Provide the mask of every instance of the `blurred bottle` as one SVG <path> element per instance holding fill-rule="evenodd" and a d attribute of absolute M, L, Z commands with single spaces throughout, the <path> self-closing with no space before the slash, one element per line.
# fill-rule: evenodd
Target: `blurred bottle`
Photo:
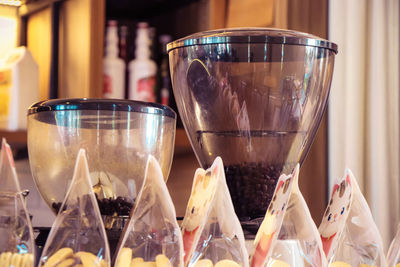
<path fill-rule="evenodd" d="M 156 63 L 150 59 L 151 54 L 150 49 L 151 40 L 149 35 L 148 24 L 144 22 L 138 24 L 137 34 L 136 41 L 135 59 L 129 63 L 129 99 L 150 102 L 156 102 L 155 93 L 157 67 Z"/>
<path fill-rule="evenodd" d="M 6 54 L 4 58 L 0 59 L 0 129 L 11 130 L 9 131 L 22 130 L 26 130 L 27 126 L 26 111 L 31 104 L 39 100 L 39 71 L 38 66 L 28 49 L 25 47 L 19 47 L 11 50 Z"/>
<path fill-rule="evenodd" d="M 113 20 L 108 21 L 106 39 L 105 56 L 103 60 L 103 97 L 108 98 L 112 98 L 123 99 L 125 96 L 125 71 L 126 65 L 124 61 L 118 57 L 119 52 L 118 45 L 118 31 L 117 22 Z"/>
<path fill-rule="evenodd" d="M 124 62 L 127 65 L 129 62 L 128 41 L 128 37 L 129 31 L 128 26 L 124 25 L 123 24 L 120 28 L 119 50 L 120 53 L 119 56 Z M 124 90 L 124 94 L 125 98 L 128 98 L 129 93 L 128 86 L 128 76 L 129 78 L 128 68 L 125 68 Z"/>
<path fill-rule="evenodd" d="M 162 50 L 162 56 L 160 66 L 160 103 L 164 105 L 170 106 L 171 103 L 170 103 L 173 96 L 171 83 L 170 79 L 169 68 L 169 60 L 168 55 L 166 49 L 166 44 L 170 42 L 172 38 L 171 37 L 170 35 L 164 34 L 165 35 L 160 35 L 159 40 Z"/>

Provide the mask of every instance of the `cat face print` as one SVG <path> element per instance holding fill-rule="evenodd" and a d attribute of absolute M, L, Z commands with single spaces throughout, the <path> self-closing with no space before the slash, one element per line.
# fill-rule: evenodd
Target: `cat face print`
<path fill-rule="evenodd" d="M 268 250 L 274 236 L 281 224 L 284 216 L 286 207 L 289 201 L 290 194 L 291 190 L 291 184 L 293 180 L 292 176 L 281 176 L 278 181 L 273 197 L 270 203 L 264 219 L 258 231 L 255 239 L 256 249 L 256 253 L 260 254 L 255 258 L 259 257 L 263 258 L 265 254 Z"/>
<path fill-rule="evenodd" d="M 290 177 L 284 181 L 279 181 L 277 187 L 277 189 L 269 206 L 267 211 L 270 215 L 274 216 L 278 216 L 284 211 L 286 204 L 287 206 L 288 198 L 284 196 L 287 195 L 289 192 L 288 188 L 291 181 Z"/>
<path fill-rule="evenodd" d="M 351 189 L 350 178 L 346 176 L 346 179 L 342 180 L 339 184 L 335 184 L 332 193 L 328 206 L 324 214 L 320 228 L 320 232 L 321 236 L 325 238 L 329 238 L 336 234 L 345 222 L 348 214 L 351 202 L 352 191 Z"/>
<path fill-rule="evenodd" d="M 207 171 L 204 175 L 198 174 L 195 179 L 194 184 L 186 211 L 185 218 L 185 225 L 184 227 L 186 231 L 192 231 L 196 229 L 201 223 L 209 207 L 214 196 L 217 180 L 211 171 Z"/>
<path fill-rule="evenodd" d="M 265 234 L 269 235 L 275 232 L 279 226 L 283 217 L 285 209 L 289 199 L 290 189 L 290 185 L 293 179 L 290 177 L 286 179 L 281 179 L 279 180 L 273 197 L 270 203 L 265 217 L 260 227 L 259 231 Z"/>

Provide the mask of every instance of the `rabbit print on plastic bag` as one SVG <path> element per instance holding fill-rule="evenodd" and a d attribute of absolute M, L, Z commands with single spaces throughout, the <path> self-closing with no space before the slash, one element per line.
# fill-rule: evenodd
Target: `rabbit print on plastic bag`
<path fill-rule="evenodd" d="M 229 191 L 226 183 L 223 164 L 221 158 L 217 157 L 211 167 L 206 170 L 197 168 L 194 178 L 191 194 L 182 225 L 185 255 L 185 266 L 193 266 L 197 267 L 204 266 L 210 267 L 214 266 L 218 267 L 231 266 L 229 267 L 242 266 L 246 267 L 249 265 L 248 260 L 248 255 L 245 247 L 243 232 L 239 221 L 235 213 Z"/>
<path fill-rule="evenodd" d="M 355 178 L 351 171 L 346 169 L 344 177 L 340 183 L 335 184 L 330 203 L 325 214 L 319 229 L 324 243 L 324 247 L 329 263 L 331 267 L 361 267 L 373 266 L 380 267 L 386 267 L 386 260 L 383 251 L 383 247 L 381 237 L 375 224 L 371 213 L 367 203 L 362 194 Z M 334 225 L 331 228 L 330 224 Z M 334 220 L 336 215 L 336 221 Z"/>
<path fill-rule="evenodd" d="M 280 230 L 289 199 L 293 183 L 292 175 L 287 175 L 283 174 L 279 177 L 272 200 L 268 207 L 265 217 L 258 231 L 254 242 L 255 246 L 254 254 L 253 254 L 251 262 L 251 267 L 263 267 L 267 262 L 271 246 L 277 238 Z"/>
<path fill-rule="evenodd" d="M 106 267 L 110 266 L 110 255 L 109 246 L 99 208 L 94 193 L 84 149 L 81 149 L 78 154 L 72 181 L 49 235 L 41 257 L 40 266 L 47 267 Z"/>
<path fill-rule="evenodd" d="M 328 206 L 325 211 L 319 230 L 325 254 L 329 260 L 330 259 L 336 247 L 342 231 L 349 213 L 350 207 L 352 200 L 352 186 L 350 182 L 350 178 L 347 176 L 346 178 L 334 184 Z"/>
<path fill-rule="evenodd" d="M 0 157 L 0 267 L 33 267 L 34 263 L 34 239 L 32 226 L 26 206 L 24 197 L 20 187 L 11 150 L 5 139 L 3 138 Z"/>
<path fill-rule="evenodd" d="M 184 260 L 187 262 L 190 257 L 193 253 L 195 248 L 193 245 L 197 242 L 200 237 L 201 227 L 206 214 L 209 212 L 211 203 L 214 198 L 215 193 L 218 179 L 211 179 L 211 172 L 206 173 L 203 169 L 197 169 L 195 173 L 191 194 L 185 216 L 182 226 L 185 256 Z"/>
<path fill-rule="evenodd" d="M 183 245 L 182 238 L 179 226 L 176 220 L 176 215 L 173 203 L 163 178 L 161 167 L 155 158 L 151 154 L 148 158 L 143 185 L 139 192 L 129 224 L 123 237 L 117 257 L 115 267 L 128 267 L 132 266 L 143 267 L 170 267 L 174 266 L 179 267 L 183 267 Z"/>
<path fill-rule="evenodd" d="M 304 266 L 317 267 L 326 266 L 326 259 L 322 247 L 317 228 L 314 223 L 305 201 L 299 189 L 298 185 L 299 165 L 297 165 L 291 176 L 292 184 L 287 205 L 282 209 L 283 215 L 283 219 L 280 227 L 278 227 L 279 234 L 276 239 L 272 240 L 269 256 L 265 260 L 266 266 L 283 267 L 289 266 L 294 267 Z M 252 265 L 255 259 L 256 251 L 252 259 Z M 279 195 L 279 189 L 275 193 Z"/>

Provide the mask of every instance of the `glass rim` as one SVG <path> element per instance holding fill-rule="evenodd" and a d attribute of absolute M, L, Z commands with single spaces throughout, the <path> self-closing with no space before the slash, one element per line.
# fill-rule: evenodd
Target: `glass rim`
<path fill-rule="evenodd" d="M 183 47 L 199 45 L 227 44 L 232 43 L 253 44 L 258 43 L 281 44 L 305 46 L 310 46 L 328 49 L 332 51 L 336 54 L 338 53 L 338 46 L 334 43 L 311 34 L 296 31 L 271 28 L 259 28 L 255 27 L 251 28 L 230 28 L 206 31 L 193 34 L 166 44 L 168 53 L 175 49 Z"/>
<path fill-rule="evenodd" d="M 75 110 L 103 110 L 127 112 L 136 112 L 170 117 L 176 120 L 176 112 L 169 107 L 157 103 L 120 99 L 112 99 L 90 98 L 66 98 L 64 99 L 53 99 L 41 101 L 33 104 L 28 108 L 28 116 L 30 115 L 48 111 L 53 112 Z"/>

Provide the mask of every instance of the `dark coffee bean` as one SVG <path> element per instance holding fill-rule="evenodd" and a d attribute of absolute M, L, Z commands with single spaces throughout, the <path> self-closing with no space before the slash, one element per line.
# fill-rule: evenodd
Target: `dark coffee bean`
<path fill-rule="evenodd" d="M 274 192 L 275 186 L 280 174 L 282 167 L 278 166 L 267 165 L 261 162 L 257 163 L 253 162 L 251 163 L 247 163 L 231 165 L 225 167 L 225 173 L 228 186 L 236 212 L 239 218 L 250 218 L 252 219 L 262 217 L 265 215 L 266 210 Z"/>
<path fill-rule="evenodd" d="M 262 189 L 264 193 L 267 192 L 268 192 L 268 188 L 267 184 L 263 184 L 262 187 Z"/>
<path fill-rule="evenodd" d="M 99 199 L 97 195 L 95 195 L 99 208 L 101 214 L 103 215 L 107 215 L 111 216 L 114 215 L 125 216 L 129 215 L 134 203 L 135 199 L 131 201 L 127 198 L 119 196 L 116 199 L 110 198 Z M 54 202 L 53 204 L 52 202 L 52 207 L 56 213 L 58 213 L 61 207 L 62 203 L 60 202 Z M 88 203 L 88 197 L 83 196 L 82 199 L 83 203 L 89 204 Z M 66 207 L 64 207 L 65 211 Z"/>
<path fill-rule="evenodd" d="M 57 202 L 53 202 L 52 205 L 52 207 L 56 213 L 58 213 L 61 207 L 62 203 L 61 202 L 55 203 Z"/>

